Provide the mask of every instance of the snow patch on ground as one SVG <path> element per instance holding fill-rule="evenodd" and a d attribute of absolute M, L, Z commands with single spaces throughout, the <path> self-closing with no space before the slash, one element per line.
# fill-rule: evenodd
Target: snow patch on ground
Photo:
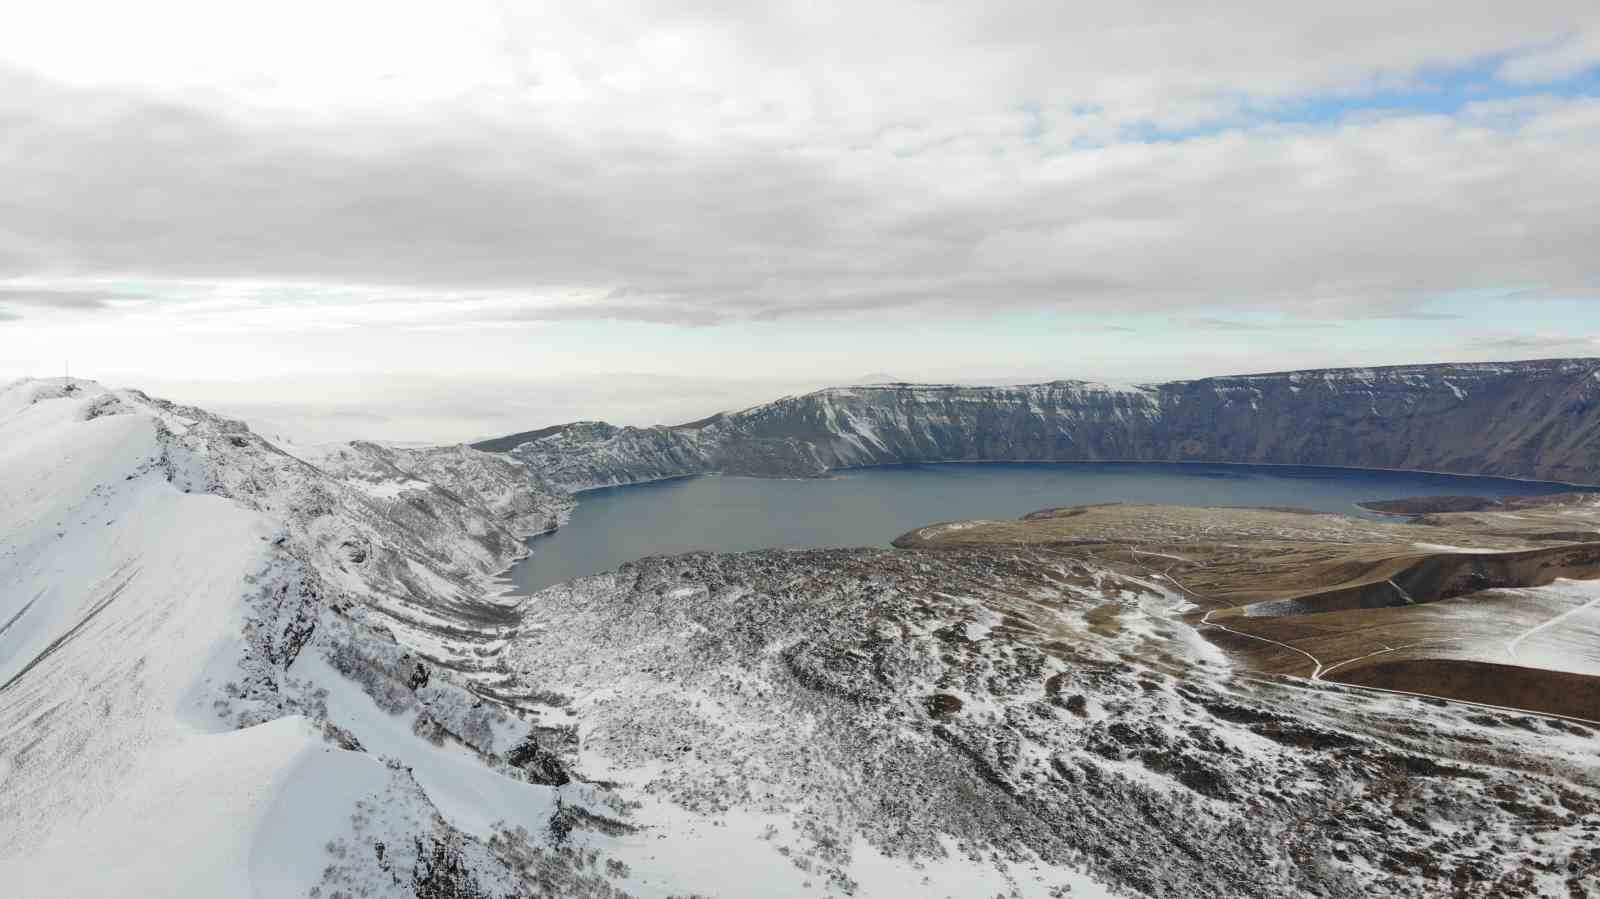
<path fill-rule="evenodd" d="M 1003 620 L 1002 616 L 990 609 L 980 606 L 975 606 L 973 620 L 966 622 L 963 627 L 966 638 L 973 641 L 986 639 L 995 626 L 1000 624 Z"/>
<path fill-rule="evenodd" d="M 1411 545 L 1417 549 L 1430 552 L 1453 553 L 1482 553 L 1509 552 L 1515 550 L 1505 550 L 1487 549 L 1441 544 L 1415 542 Z"/>

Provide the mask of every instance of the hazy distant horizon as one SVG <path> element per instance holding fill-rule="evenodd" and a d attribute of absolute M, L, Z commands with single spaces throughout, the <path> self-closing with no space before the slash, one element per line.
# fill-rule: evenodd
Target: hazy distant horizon
<path fill-rule="evenodd" d="M 1600 4 L 1567 0 L 1498 5 L 1354 2 L 1334 8 L 1276 3 L 969 6 L 890 3 L 507 4 L 470 0 L 444 7 L 293 0 L 269 5 L 157 0 L 130 6 L 68 0 L 14 12 L 0 38 L 0 246 L 0 378 L 73 371 L 121 384 L 195 384 L 202 400 L 227 380 L 263 412 L 322 407 L 357 382 L 375 390 L 338 410 L 396 425 L 393 390 L 469 407 L 518 382 L 582 384 L 532 418 L 593 406 L 638 421 L 758 397 L 741 384 L 808 386 L 879 370 L 914 380 L 1166 380 L 1242 372 L 1600 353 L 1600 209 Z M 656 390 L 647 408 L 603 385 L 631 377 L 706 388 L 706 403 Z M 500 419 L 434 407 L 428 433 L 470 434 Z"/>
<path fill-rule="evenodd" d="M 521 431 L 582 420 L 602 420 L 618 425 L 646 426 L 678 424 L 824 388 L 894 381 L 989 386 L 1033 384 L 1059 380 L 1098 381 L 1117 384 L 1159 383 L 1183 378 L 1115 378 L 1083 373 L 917 377 L 915 372 L 864 372 L 856 377 L 803 379 L 699 378 L 643 373 L 611 373 L 543 379 L 520 378 L 490 379 L 385 373 L 356 376 L 290 376 L 259 380 L 136 378 L 74 372 L 74 376 L 98 381 L 107 387 L 140 389 L 151 395 L 243 419 L 260 434 L 294 443 L 322 443 L 355 440 L 424 444 L 468 443 Z M 1557 356 L 1443 361 L 1499 363 L 1538 361 L 1581 357 Z M 1271 373 L 1293 369 L 1209 371 L 1194 378 Z M 44 372 L 31 377 L 55 377 L 63 374 Z"/>

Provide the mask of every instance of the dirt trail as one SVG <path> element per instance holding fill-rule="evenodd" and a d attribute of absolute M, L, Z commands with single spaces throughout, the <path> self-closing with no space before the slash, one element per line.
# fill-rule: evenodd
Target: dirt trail
<path fill-rule="evenodd" d="M 1211 621 L 1211 617 L 1217 610 L 1213 609 L 1205 613 L 1199 623 L 1220 629 L 1230 633 L 1278 646 L 1302 655 L 1314 665 L 1309 678 L 1314 681 L 1320 680 L 1323 672 L 1323 663 L 1314 655 L 1290 644 L 1253 634 L 1233 629 Z"/>
<path fill-rule="evenodd" d="M 1588 602 L 1570 609 L 1524 631 L 1505 643 L 1508 657 L 1515 658 L 1518 645 L 1531 635 L 1551 627 L 1572 616 L 1594 608 L 1600 607 L 1600 596 Z"/>

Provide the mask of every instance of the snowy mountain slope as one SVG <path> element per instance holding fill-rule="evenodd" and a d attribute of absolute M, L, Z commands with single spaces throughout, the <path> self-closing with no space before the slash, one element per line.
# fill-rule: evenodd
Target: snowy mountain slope
<path fill-rule="evenodd" d="M 0 684 L 0 722 L 5 756 L 0 841 L 6 857 L 4 882 L 21 885 L 20 895 L 160 894 L 171 887 L 222 895 L 246 893 L 250 841 L 284 772 L 318 744 L 310 727 L 290 721 L 233 735 L 209 714 L 195 689 L 208 677 L 224 676 L 243 623 L 245 577 L 270 565 L 271 518 L 214 496 L 184 493 L 165 480 L 164 462 L 182 479 L 187 466 L 165 455 L 157 418 L 120 413 L 124 404 L 108 394 L 48 387 L 6 391 L 0 455 L 0 532 L 5 538 L 0 564 Z M 84 865 L 84 847 L 96 846 L 108 861 L 104 866 Z M 175 869 L 167 859 L 192 851 L 198 863 Z"/>
<path fill-rule="evenodd" d="M 0 510 L 0 882 L 26 896 L 539 896 L 824 895 L 829 883 L 773 854 L 766 830 L 789 819 L 757 808 L 739 816 L 684 808 L 623 784 L 604 783 L 605 764 L 581 751 L 581 716 L 539 678 L 521 676 L 504 657 L 525 626 L 516 602 L 497 597 L 491 577 L 524 550 L 515 537 L 562 520 L 572 503 L 505 458 L 461 448 L 408 450 L 363 443 L 286 453 L 231 419 L 86 382 L 28 381 L 0 390 Z M 876 895 L 906 895 L 903 885 L 936 870 L 985 895 L 1009 889 L 1015 878 L 997 866 L 885 856 L 863 844 L 849 876 Z M 1063 866 L 1050 882 L 1080 884 L 1078 895 L 1100 895 L 1094 882 Z"/>
<path fill-rule="evenodd" d="M 468 834 L 441 814 L 407 760 L 449 750 L 480 794 L 517 787 L 520 773 L 496 757 L 529 737 L 530 726 L 469 694 L 429 661 L 469 658 L 488 638 L 460 622 L 458 612 L 483 604 L 487 579 L 522 551 L 512 525 L 558 519 L 571 504 L 523 478 L 514 504 L 492 509 L 459 498 L 490 496 L 488 471 L 516 477 L 519 470 L 489 457 L 456 468 L 446 487 L 395 467 L 391 455 L 356 447 L 369 460 L 356 486 L 263 442 L 239 423 L 128 391 L 112 392 L 85 382 L 29 381 L 0 391 L 0 779 L 0 879 L 27 896 L 162 895 L 306 895 L 309 889 L 360 886 L 373 894 L 413 895 L 417 878 L 473 880 L 510 889 L 516 877 L 482 845 L 494 832 L 481 824 Z M 392 762 L 357 747 L 349 726 L 377 720 L 397 727 L 405 739 L 381 742 Z M 353 691 L 361 700 L 338 708 L 345 725 L 330 717 L 327 697 Z M 548 821 L 551 798 L 526 805 L 529 825 Z M 417 636 L 410 653 L 395 644 L 396 634 Z M 399 681 L 386 677 L 385 660 L 402 670 Z M 364 834 L 362 846 L 333 850 Z"/>
<path fill-rule="evenodd" d="M 1474 894 L 1568 895 L 1600 874 L 1600 797 L 1588 729 L 1238 672 L 1177 615 L 1181 601 L 1158 582 L 1041 549 L 958 552 L 849 550 L 657 557 L 517 600 L 499 595 L 492 576 L 524 551 L 517 537 L 562 521 L 572 501 L 514 458 L 462 448 L 277 447 L 226 417 L 95 384 L 28 380 L 0 391 L 0 885 L 25 896 L 421 896 L 425 897 L 918 896 L 1435 895 L 1448 883 Z"/>
<path fill-rule="evenodd" d="M 1600 360 L 1573 360 L 1326 370 L 1215 378 L 1147 385 L 1114 385 L 1075 381 L 1004 387 L 892 384 L 827 389 L 675 427 L 623 428 L 592 422 L 516 434 L 474 445 L 480 449 L 512 453 L 567 490 L 708 472 L 778 476 L 817 476 L 832 468 L 906 462 L 1009 460 L 1099 461 L 1213 461 L 1415 469 L 1600 483 Z"/>

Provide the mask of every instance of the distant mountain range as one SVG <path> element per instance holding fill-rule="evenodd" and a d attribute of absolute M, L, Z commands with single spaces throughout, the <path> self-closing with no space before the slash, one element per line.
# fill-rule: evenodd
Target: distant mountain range
<path fill-rule="evenodd" d="M 1074 381 L 992 387 L 902 383 L 832 388 L 675 426 L 619 427 L 601 422 L 576 422 L 479 442 L 474 448 L 516 456 L 557 487 L 574 490 L 710 472 L 771 477 L 811 477 L 841 467 L 933 461 L 1194 461 L 1410 469 L 1588 483 L 1600 482 L 1600 358 L 1314 370 L 1127 385 Z"/>

